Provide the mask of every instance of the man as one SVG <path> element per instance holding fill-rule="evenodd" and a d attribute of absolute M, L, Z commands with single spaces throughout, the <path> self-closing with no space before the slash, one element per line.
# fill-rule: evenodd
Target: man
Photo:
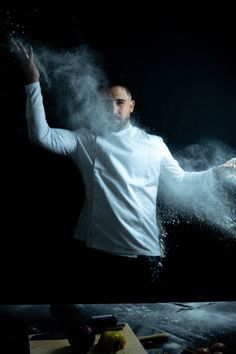
<path fill-rule="evenodd" d="M 162 298 L 160 276 L 162 254 L 158 224 L 156 216 L 156 201 L 159 182 L 163 181 L 171 193 L 176 197 L 181 196 L 182 192 L 191 193 L 193 182 L 199 185 L 210 178 L 218 178 L 225 169 L 233 170 L 236 166 L 236 159 L 232 159 L 219 167 L 200 172 L 185 172 L 173 157 L 161 137 L 148 134 L 131 123 L 131 115 L 134 111 L 135 103 L 128 88 L 121 83 L 111 83 L 109 87 L 100 93 L 107 104 L 106 116 L 109 121 L 108 129 L 98 132 L 85 128 L 73 131 L 48 127 L 39 80 L 41 76 L 35 63 L 32 47 L 27 53 L 21 44 L 17 42 L 16 53 L 26 76 L 27 110 L 26 112 L 29 136 L 31 140 L 52 152 L 70 157 L 74 162 L 81 174 L 84 183 L 86 194 L 86 199 L 75 230 L 71 270 L 68 276 L 71 280 L 70 287 L 85 301 L 90 299 L 86 296 L 93 295 L 99 301 L 136 301 Z"/>

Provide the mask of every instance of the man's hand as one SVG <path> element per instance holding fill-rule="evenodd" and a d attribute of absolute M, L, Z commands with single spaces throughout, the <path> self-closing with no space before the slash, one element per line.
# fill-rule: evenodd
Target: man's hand
<path fill-rule="evenodd" d="M 14 53 L 22 68 L 25 74 L 27 82 L 27 84 L 39 81 L 40 75 L 39 71 L 34 61 L 34 55 L 33 50 L 31 46 L 29 46 L 28 51 L 25 48 L 20 42 L 14 39 L 11 39 L 12 42 L 14 47 Z"/>
<path fill-rule="evenodd" d="M 213 171 L 216 177 L 218 178 L 222 178 L 226 181 L 233 183 L 236 183 L 236 158 L 233 158 L 218 166 L 213 168 Z"/>

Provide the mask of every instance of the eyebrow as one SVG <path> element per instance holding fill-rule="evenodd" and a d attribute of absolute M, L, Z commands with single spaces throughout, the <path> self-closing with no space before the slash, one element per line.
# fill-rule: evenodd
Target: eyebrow
<path fill-rule="evenodd" d="M 117 102 L 123 102 L 121 103 L 126 102 L 126 99 L 120 98 L 115 98 L 117 99 L 113 99 Z"/>

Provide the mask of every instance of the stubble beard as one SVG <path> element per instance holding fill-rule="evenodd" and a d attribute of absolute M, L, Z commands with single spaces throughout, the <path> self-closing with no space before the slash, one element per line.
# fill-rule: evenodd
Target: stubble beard
<path fill-rule="evenodd" d="M 117 132 L 118 131 L 122 130 L 128 127 L 130 123 L 130 117 L 124 118 L 125 119 L 120 119 L 116 117 L 113 118 L 112 130 Z"/>

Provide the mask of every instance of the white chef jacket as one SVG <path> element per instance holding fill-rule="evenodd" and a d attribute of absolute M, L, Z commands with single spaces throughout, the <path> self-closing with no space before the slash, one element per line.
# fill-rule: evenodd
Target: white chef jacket
<path fill-rule="evenodd" d="M 178 186 L 185 184 L 193 178 L 197 178 L 203 172 L 187 172 L 182 169 L 172 155 L 161 137 L 149 134 L 143 130 L 131 124 L 126 128 L 117 132 L 109 132 L 97 135 L 84 128 L 74 131 L 49 127 L 46 119 L 41 90 L 39 82 L 26 85 L 27 100 L 26 113 L 28 125 L 28 131 L 30 139 L 51 152 L 71 157 L 82 176 L 86 193 L 86 198 L 75 231 L 74 237 L 86 243 L 88 247 L 98 249 L 113 254 L 131 256 L 143 255 L 150 256 L 157 256 L 161 255 L 156 208 L 157 194 L 160 176 Z"/>

